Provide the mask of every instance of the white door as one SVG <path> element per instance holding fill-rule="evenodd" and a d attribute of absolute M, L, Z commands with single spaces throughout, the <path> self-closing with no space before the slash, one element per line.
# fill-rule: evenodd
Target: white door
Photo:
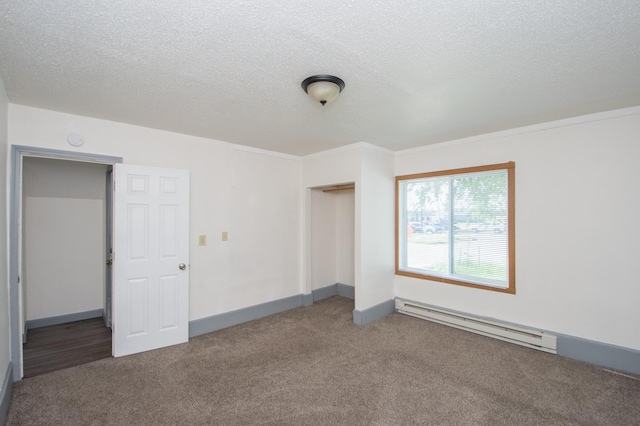
<path fill-rule="evenodd" d="M 181 343 L 188 342 L 189 266 L 189 171 L 120 164 L 115 164 L 114 218 L 113 289 L 113 355 L 117 357 Z"/>

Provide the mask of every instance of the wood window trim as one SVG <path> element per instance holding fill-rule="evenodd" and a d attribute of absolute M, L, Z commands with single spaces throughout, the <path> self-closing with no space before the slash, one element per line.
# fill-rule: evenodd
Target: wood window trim
<path fill-rule="evenodd" d="M 515 162 L 503 163 L 422 173 L 396 176 L 395 191 L 395 275 L 427 280 L 486 290 L 510 294 L 516 294 L 515 236 Z M 507 193 L 508 197 L 507 208 L 508 219 L 507 223 L 508 235 L 508 275 L 506 288 L 496 287 L 432 275 L 412 272 L 400 269 L 400 209 L 400 182 L 406 180 L 473 173 L 493 170 L 507 170 Z"/>

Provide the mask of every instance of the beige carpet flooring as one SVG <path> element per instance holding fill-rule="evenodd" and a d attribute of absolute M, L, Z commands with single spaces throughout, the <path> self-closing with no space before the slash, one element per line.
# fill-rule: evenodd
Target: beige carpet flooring
<path fill-rule="evenodd" d="M 186 344 L 117 359 L 110 358 L 16 382 L 8 417 L 8 425 L 543 425 L 640 425 L 640 379 L 607 372 L 602 368 L 525 348 L 399 314 L 394 314 L 361 328 L 352 323 L 353 301 L 336 296 L 317 303 L 308 308 L 301 308 L 195 338 Z"/>

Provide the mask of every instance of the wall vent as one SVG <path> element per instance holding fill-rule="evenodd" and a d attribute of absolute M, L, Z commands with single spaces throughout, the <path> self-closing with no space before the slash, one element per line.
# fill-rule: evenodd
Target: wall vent
<path fill-rule="evenodd" d="M 557 340 L 556 336 L 545 333 L 472 317 L 431 307 L 399 299 L 395 299 L 396 310 L 400 313 L 446 325 L 523 346 L 542 351 L 555 354 L 557 353 Z"/>

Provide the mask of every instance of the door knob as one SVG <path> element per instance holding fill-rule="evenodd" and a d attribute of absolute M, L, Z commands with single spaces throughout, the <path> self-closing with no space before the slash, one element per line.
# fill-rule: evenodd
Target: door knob
<path fill-rule="evenodd" d="M 181 270 L 185 270 L 186 269 L 186 265 L 184 263 L 180 263 L 179 265 L 179 269 Z"/>

